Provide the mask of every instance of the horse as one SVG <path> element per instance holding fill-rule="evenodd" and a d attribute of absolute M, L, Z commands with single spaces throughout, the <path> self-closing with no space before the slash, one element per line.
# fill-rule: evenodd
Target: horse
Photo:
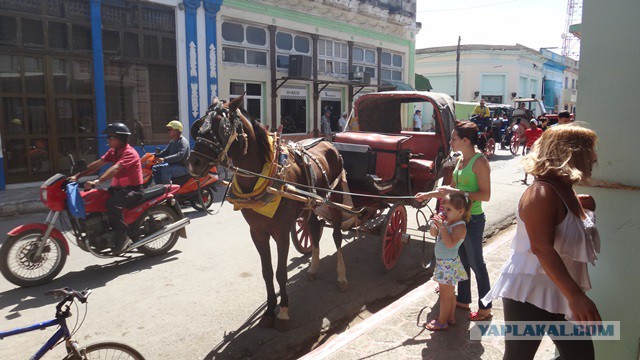
<path fill-rule="evenodd" d="M 189 170 L 194 177 L 203 177 L 212 164 L 228 167 L 231 161 L 235 168 L 249 171 L 254 174 L 278 174 L 281 182 L 266 180 L 269 185 L 276 187 L 284 183 L 309 185 L 319 188 L 316 194 L 336 203 L 342 203 L 342 195 L 334 193 L 327 194 L 327 190 L 341 190 L 347 188 L 342 159 L 338 151 L 330 142 L 317 140 L 317 144 L 311 147 L 298 143 L 281 147 L 260 123 L 256 122 L 241 106 L 244 94 L 227 103 L 215 98 L 203 117 L 193 123 L 189 133 L 195 142 L 189 161 Z M 241 199 L 241 213 L 250 227 L 250 234 L 261 260 L 262 273 L 267 292 L 267 307 L 258 324 L 262 327 L 272 327 L 282 332 L 290 327 L 289 309 L 290 303 L 286 288 L 288 277 L 286 264 L 288 257 L 290 231 L 303 210 L 305 203 L 282 196 L 274 214 L 270 217 L 256 212 L 249 204 L 262 204 L 257 198 L 265 199 L 271 195 L 255 188 L 264 188 L 264 179 L 248 173 L 241 174 L 239 169 L 232 184 L 232 190 L 252 195 Z M 333 229 L 333 237 L 337 252 L 338 290 L 347 291 L 348 285 L 341 247 L 342 243 L 341 225 L 343 218 L 342 210 L 328 206 L 328 219 Z M 313 213 L 308 220 L 312 244 L 311 262 L 307 274 L 308 280 L 314 280 L 319 266 L 319 245 L 322 223 Z M 273 272 L 269 242 L 272 237 L 277 245 L 277 261 L 276 278 L 280 291 L 279 313 L 275 316 L 277 298 L 273 282 Z M 301 152 L 310 160 L 304 161 Z"/>

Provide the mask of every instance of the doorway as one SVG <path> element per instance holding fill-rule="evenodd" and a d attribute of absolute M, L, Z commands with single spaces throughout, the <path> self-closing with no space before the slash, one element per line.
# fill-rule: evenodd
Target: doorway
<path fill-rule="evenodd" d="M 331 130 L 335 132 L 339 131 L 339 126 L 338 121 L 341 115 L 341 101 L 337 101 L 321 100 L 321 117 L 324 116 L 326 111 L 330 111 L 331 115 L 330 114 Z"/>

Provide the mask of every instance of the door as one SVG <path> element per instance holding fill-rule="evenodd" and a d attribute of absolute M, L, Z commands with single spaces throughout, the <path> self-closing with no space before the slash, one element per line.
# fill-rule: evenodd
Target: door
<path fill-rule="evenodd" d="M 89 59 L 49 56 L 26 53 L 22 54 L 0 55 L 0 75 L 3 79 L 0 89 L 0 130 L 3 141 L 3 153 L 5 160 L 6 183 L 15 183 L 44 180 L 57 172 L 68 173 L 70 166 L 68 155 L 70 153 L 89 162 L 97 159 L 94 109 L 92 89 L 91 63 Z"/>

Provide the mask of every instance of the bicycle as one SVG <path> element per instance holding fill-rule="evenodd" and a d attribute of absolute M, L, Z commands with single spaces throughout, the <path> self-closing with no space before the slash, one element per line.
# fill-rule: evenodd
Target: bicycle
<path fill-rule="evenodd" d="M 82 324 L 82 322 L 77 327 L 70 331 L 66 320 L 72 316 L 70 309 L 75 299 L 86 305 L 88 297 L 92 291 L 88 289 L 81 292 L 78 292 L 68 287 L 45 292 L 45 295 L 65 298 L 57 304 L 56 309 L 55 319 L 39 323 L 36 323 L 26 327 L 18 328 L 4 332 L 0 332 L 0 340 L 10 336 L 16 335 L 33 331 L 40 330 L 57 325 L 59 328 L 55 333 L 30 359 L 40 359 L 49 351 L 64 341 L 67 349 L 67 354 L 64 359 L 74 360 L 97 359 L 125 359 L 144 360 L 144 357 L 136 350 L 125 344 L 114 342 L 103 342 L 92 344 L 83 348 L 72 337 Z"/>

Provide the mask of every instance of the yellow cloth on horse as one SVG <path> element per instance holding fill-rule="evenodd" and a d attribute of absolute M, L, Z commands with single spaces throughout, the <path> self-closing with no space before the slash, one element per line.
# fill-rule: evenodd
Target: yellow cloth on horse
<path fill-rule="evenodd" d="M 237 177 L 235 177 L 232 183 L 231 193 L 228 201 L 234 205 L 234 210 L 250 209 L 269 218 L 273 217 L 281 201 L 282 196 L 274 194 L 270 194 L 266 192 L 267 187 L 271 185 L 272 181 L 268 179 L 259 177 L 251 193 L 244 193 L 237 181 Z M 265 163 L 260 174 L 269 177 L 274 177 L 277 169 L 277 164 L 273 163 Z M 269 136 L 269 141 L 273 148 L 273 139 Z"/>

